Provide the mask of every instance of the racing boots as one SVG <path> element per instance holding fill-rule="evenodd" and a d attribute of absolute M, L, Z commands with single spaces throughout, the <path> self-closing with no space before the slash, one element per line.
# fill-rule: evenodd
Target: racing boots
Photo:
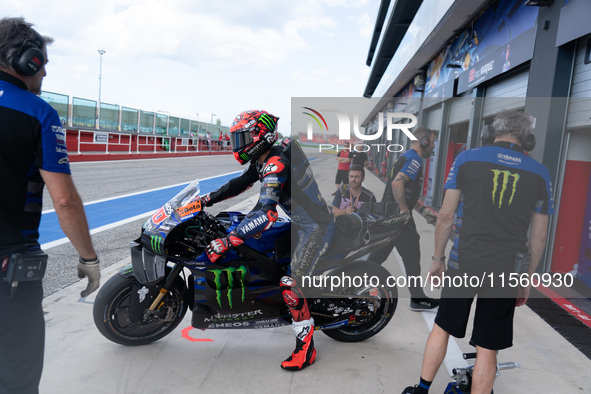
<path fill-rule="evenodd" d="M 312 319 L 299 322 L 292 322 L 292 328 L 296 336 L 296 347 L 292 354 L 287 359 L 281 363 L 281 367 L 286 370 L 295 371 L 300 370 L 310 365 L 315 361 L 316 355 L 316 351 L 314 347 L 313 336 L 314 328 Z"/>

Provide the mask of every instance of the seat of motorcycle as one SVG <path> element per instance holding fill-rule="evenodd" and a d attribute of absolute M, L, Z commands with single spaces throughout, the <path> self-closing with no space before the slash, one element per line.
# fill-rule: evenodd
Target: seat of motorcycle
<path fill-rule="evenodd" d="M 335 233 L 332 241 L 326 253 L 328 255 L 350 248 L 360 242 L 362 242 L 363 236 L 366 232 L 361 230 L 365 227 L 362 219 L 356 212 L 349 215 L 342 215 L 335 218 Z"/>

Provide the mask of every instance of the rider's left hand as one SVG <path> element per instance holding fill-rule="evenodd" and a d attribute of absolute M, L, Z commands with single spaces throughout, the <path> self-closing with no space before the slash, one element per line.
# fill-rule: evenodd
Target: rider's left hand
<path fill-rule="evenodd" d="M 224 256 L 231 247 L 236 247 L 244 243 L 244 239 L 235 233 L 233 232 L 226 237 L 213 240 L 207 247 L 207 255 L 211 262 L 215 262 Z"/>

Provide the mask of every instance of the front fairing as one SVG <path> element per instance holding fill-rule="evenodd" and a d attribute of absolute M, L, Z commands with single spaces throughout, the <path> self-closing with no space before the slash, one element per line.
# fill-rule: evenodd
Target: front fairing
<path fill-rule="evenodd" d="M 158 255 L 166 255 L 165 241 L 170 232 L 178 225 L 193 218 L 202 210 L 200 196 L 199 180 L 196 179 L 154 213 L 143 225 L 141 238 L 143 247 Z"/>

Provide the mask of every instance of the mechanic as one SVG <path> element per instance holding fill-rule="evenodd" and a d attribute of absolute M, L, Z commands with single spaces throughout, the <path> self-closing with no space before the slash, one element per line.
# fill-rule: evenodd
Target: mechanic
<path fill-rule="evenodd" d="M 42 81 L 46 74 L 47 53 L 46 45 L 54 41 L 49 37 L 40 36 L 23 18 L 2 18 L 0 22 L 0 173 L 2 177 L 2 192 L 0 196 L 0 323 L 0 393 L 37 393 L 43 367 L 45 332 L 45 324 L 42 307 L 43 292 L 42 283 L 47 256 L 42 252 L 38 241 L 42 207 L 43 187 L 47 186 L 63 231 L 79 253 L 78 277 L 89 277 L 88 287 L 81 293 L 83 298 L 98 288 L 100 276 L 99 261 L 92 244 L 82 203 L 71 178 L 65 139 L 66 135 L 56 111 L 40 97 Z M 12 274 L 15 270 L 27 271 L 27 277 L 18 278 Z M 31 271 L 31 265 L 39 268 Z"/>
<path fill-rule="evenodd" d="M 279 145 L 274 145 L 277 139 L 277 124 L 278 118 L 265 111 L 252 110 L 243 112 L 236 117 L 231 128 L 231 141 L 235 158 L 241 165 L 250 164 L 240 176 L 229 181 L 217 190 L 202 197 L 202 203 L 207 206 L 237 195 L 251 187 L 259 179 L 262 184 L 257 204 L 239 225 L 226 237 L 212 241 L 206 250 L 209 258 L 213 263 L 222 258 L 229 248 L 241 245 L 246 239 L 270 228 L 277 219 L 278 215 L 276 208 L 278 204 L 291 217 L 293 225 L 297 228 L 297 242 L 294 248 L 289 273 L 281 279 L 280 286 L 284 300 L 289 308 L 293 319 L 292 328 L 296 337 L 296 347 L 292 354 L 280 365 L 285 370 L 301 370 L 315 361 L 316 353 L 313 340 L 314 322 L 301 288 L 297 284 L 301 277 L 312 273 L 321 255 L 326 249 L 334 233 L 334 219 L 320 193 L 307 158 L 297 142 L 288 138 Z"/>
<path fill-rule="evenodd" d="M 413 134 L 418 139 L 412 142 L 411 148 L 397 159 L 390 171 L 382 201 L 388 207 L 385 215 L 399 215 L 403 214 L 408 216 L 408 222 L 402 228 L 398 237 L 394 239 L 386 246 L 370 254 L 369 260 L 381 264 L 386 260 L 395 246 L 402 259 L 407 278 L 412 277 L 419 277 L 421 273 L 420 260 L 420 238 L 411 212 L 417 203 L 423 184 L 423 169 L 422 160 L 430 157 L 434 148 L 434 143 L 437 137 L 437 132 L 420 125 Z M 439 300 L 427 297 L 420 286 L 409 286 L 410 296 L 410 310 L 415 311 L 434 310 L 439 304 Z"/>
<path fill-rule="evenodd" d="M 432 277 L 451 276 L 479 276 L 484 272 L 495 277 L 517 273 L 533 274 L 545 250 L 549 216 L 554 213 L 551 182 L 548 170 L 540 163 L 525 154 L 535 147 L 535 139 L 531 131 L 531 119 L 519 111 L 505 111 L 496 116 L 492 126 L 486 130 L 494 136 L 493 145 L 461 152 L 453 163 L 445 185 L 446 192 L 436 225 L 433 262 L 428 274 Z M 478 287 L 444 287 L 434 326 L 427 340 L 419 384 L 405 389 L 403 393 L 423 394 L 427 392 L 445 356 L 449 337 L 464 338 L 473 298 L 477 295 L 477 299 L 471 341 L 476 347 L 477 356 L 472 375 L 472 393 L 491 393 L 495 377 L 498 351 L 512 346 L 514 307 L 524 305 L 529 297 L 530 287 L 508 287 L 488 282 Z M 445 247 L 453 229 L 455 215 L 455 234 L 446 272 Z M 527 259 L 528 252 L 531 260 L 527 269 L 518 267 Z"/>

